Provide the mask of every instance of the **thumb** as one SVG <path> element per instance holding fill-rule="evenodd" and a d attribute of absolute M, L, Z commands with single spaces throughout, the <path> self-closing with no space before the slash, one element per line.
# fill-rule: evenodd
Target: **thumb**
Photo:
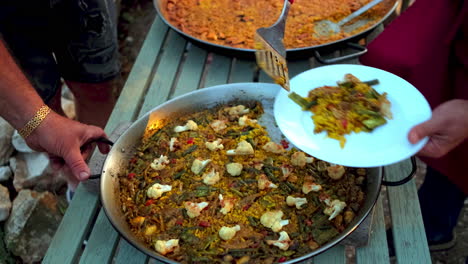
<path fill-rule="evenodd" d="M 408 136 L 410 143 L 414 144 L 418 142 L 424 138 L 431 135 L 436 132 L 436 128 L 437 128 L 435 121 L 432 119 L 417 125 L 412 128 L 409 133 Z"/>
<path fill-rule="evenodd" d="M 76 150 L 77 151 L 70 151 L 64 158 L 66 164 L 70 169 L 72 173 L 75 178 L 81 181 L 88 179 L 90 175 L 90 171 L 81 154 L 80 151 Z"/>

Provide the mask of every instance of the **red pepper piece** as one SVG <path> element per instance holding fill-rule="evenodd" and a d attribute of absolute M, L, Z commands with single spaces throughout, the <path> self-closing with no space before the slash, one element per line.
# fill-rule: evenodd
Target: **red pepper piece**
<path fill-rule="evenodd" d="M 348 123 L 348 121 L 346 119 L 342 119 L 341 121 L 342 125 L 346 130 Z"/>
<path fill-rule="evenodd" d="M 178 219 L 178 221 L 177 219 L 175 223 L 178 225 L 183 225 L 183 220 L 182 219 Z"/>
<path fill-rule="evenodd" d="M 280 257 L 278 260 L 279 263 L 284 262 L 285 262 L 287 258 L 283 256 L 284 257 Z"/>
<path fill-rule="evenodd" d="M 152 199 L 150 199 L 146 201 L 145 206 L 148 206 L 154 203 L 154 200 Z"/>
<path fill-rule="evenodd" d="M 190 137 L 189 139 L 188 137 L 187 144 L 193 144 L 194 142 L 194 138 Z"/>
<path fill-rule="evenodd" d="M 133 158 L 131 158 L 129 162 L 132 164 L 134 164 L 138 161 L 137 160 L 134 156 Z"/>
<path fill-rule="evenodd" d="M 130 173 L 127 175 L 128 179 L 132 179 L 137 175 L 134 173 Z"/>
<path fill-rule="evenodd" d="M 283 139 L 284 140 L 280 140 L 282 141 L 280 142 L 284 149 L 285 147 L 285 149 L 289 148 L 289 142 Z"/>
<path fill-rule="evenodd" d="M 246 211 L 247 210 L 251 207 L 251 204 L 247 204 L 243 206 L 242 210 Z"/>
<path fill-rule="evenodd" d="M 204 227 L 209 227 L 210 225 L 211 224 L 207 221 L 200 221 L 199 224 L 199 226 Z"/>

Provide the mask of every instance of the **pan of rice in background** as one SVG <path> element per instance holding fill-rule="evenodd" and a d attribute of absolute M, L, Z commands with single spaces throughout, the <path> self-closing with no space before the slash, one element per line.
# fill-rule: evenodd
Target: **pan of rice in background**
<path fill-rule="evenodd" d="M 102 170 L 100 186 L 102 205 L 111 223 L 128 242 L 149 256 L 168 263 L 270 263 L 277 262 L 292 263 L 310 258 L 331 248 L 352 233 L 370 213 L 378 197 L 383 180 L 383 167 L 365 169 L 344 167 L 314 159 L 285 142 L 275 122 L 273 115 L 273 101 L 280 88 L 275 84 L 255 83 L 236 83 L 205 88 L 178 97 L 158 106 L 136 121 L 123 133 L 113 146 L 107 157 Z"/>
<path fill-rule="evenodd" d="M 279 0 L 252 1 L 248 0 L 153 0 L 156 9 L 163 22 L 185 37 L 210 50 L 231 55 L 252 57 L 255 52 L 253 38 L 255 30 L 261 27 L 269 27 L 275 22 L 281 11 L 284 1 Z M 355 42 L 364 37 L 393 13 L 399 4 L 400 0 L 385 0 L 358 17 L 343 26 L 342 32 L 328 36 L 314 37 L 314 26 L 316 22 L 325 19 L 337 22 L 371 1 L 341 0 L 296 0 L 292 5 L 287 18 L 284 41 L 287 52 L 288 58 L 299 58 L 309 53 L 315 55 L 319 60 L 324 61 L 321 57 L 319 51 L 327 52 L 346 47 L 356 50 L 355 56 L 361 55 L 366 52 L 365 48 Z M 342 59 L 336 58 L 333 62 L 350 58 L 351 54 Z"/>

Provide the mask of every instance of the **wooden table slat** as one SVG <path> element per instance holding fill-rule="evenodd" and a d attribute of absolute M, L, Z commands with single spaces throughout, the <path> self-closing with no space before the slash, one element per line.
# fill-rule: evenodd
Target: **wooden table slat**
<path fill-rule="evenodd" d="M 139 264 L 146 263 L 148 258 L 148 256 L 134 247 L 128 243 L 125 239 L 121 238 L 118 246 L 118 250 L 115 255 L 115 257 L 113 263 L 116 264 Z"/>
<path fill-rule="evenodd" d="M 165 102 L 168 98 L 171 91 L 171 88 L 178 70 L 180 61 L 184 53 L 186 42 L 177 32 L 171 30 L 168 34 L 165 46 L 170 48 L 163 49 L 160 60 L 152 80 L 148 91 L 144 99 L 145 100 L 139 113 L 139 117 L 143 115 L 155 107 Z"/>
<path fill-rule="evenodd" d="M 313 258 L 313 263 L 316 264 L 337 264 L 346 263 L 345 246 L 339 245 L 337 245 L 330 249 Z"/>
<path fill-rule="evenodd" d="M 229 79 L 229 83 L 248 82 L 253 82 L 254 78 L 254 72 L 256 68 L 257 67 L 255 62 L 253 61 L 249 61 L 236 58 L 234 60 Z"/>
<path fill-rule="evenodd" d="M 356 248 L 356 263 L 363 264 L 389 263 L 389 259 L 388 248 L 386 240 L 385 224 L 383 206 L 382 201 L 382 197 L 380 197 L 377 202 L 376 202 L 371 235 L 368 244 L 368 246 Z"/>
<path fill-rule="evenodd" d="M 204 64 L 207 56 L 207 52 L 200 48 L 195 46 L 191 46 L 187 53 L 187 57 L 182 67 L 178 82 L 172 95 L 171 98 L 190 92 L 197 89 L 199 85 L 200 81 L 204 68 Z"/>
<path fill-rule="evenodd" d="M 400 186 L 392 187 L 387 187 L 392 221 L 392 230 L 394 239 L 394 243 L 397 259 L 399 264 L 409 263 L 431 263 L 431 259 L 425 234 L 417 193 L 417 189 L 414 180 Z M 411 163 L 409 159 L 393 165 L 386 166 L 385 170 L 386 174 L 386 179 L 394 181 L 399 180 L 411 171 Z"/>
<path fill-rule="evenodd" d="M 231 67 L 232 59 L 229 57 L 213 53 L 211 53 L 208 58 L 206 75 L 203 81 L 200 86 L 202 88 L 209 87 L 217 85 L 226 84 L 228 80 Z"/>
<path fill-rule="evenodd" d="M 96 221 L 96 223 L 86 245 L 85 249 L 81 257 L 79 262 L 80 264 L 109 263 L 111 262 L 116 245 L 117 245 L 119 236 L 117 232 L 111 224 L 103 210 L 101 210 Z"/>
<path fill-rule="evenodd" d="M 77 189 L 74 196 L 75 199 L 79 199 L 79 202 L 73 203 L 70 204 L 57 230 L 46 254 L 42 262 L 53 264 L 57 263 L 64 264 L 73 263 L 81 252 L 83 241 L 93 223 L 92 222 L 94 216 L 97 211 L 97 197 L 95 194 L 88 192 L 81 184 Z"/>

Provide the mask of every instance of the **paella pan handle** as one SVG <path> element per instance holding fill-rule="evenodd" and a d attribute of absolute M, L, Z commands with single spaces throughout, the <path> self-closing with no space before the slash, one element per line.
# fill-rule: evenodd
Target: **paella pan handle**
<path fill-rule="evenodd" d="M 417 169 L 416 160 L 415 156 L 412 156 L 411 159 L 412 168 L 410 174 L 404 178 L 400 180 L 396 181 L 390 181 L 382 180 L 382 184 L 385 186 L 398 186 L 406 183 L 412 179 L 414 178 Z M 382 171 L 383 175 L 385 175 L 385 171 L 384 167 L 382 167 Z"/>
<path fill-rule="evenodd" d="M 352 49 L 357 51 L 357 52 L 350 54 L 333 58 L 327 59 L 321 56 L 320 52 L 318 50 L 314 50 L 314 54 L 316 58 L 320 63 L 325 64 L 331 64 L 341 62 L 345 60 L 353 59 L 358 57 L 366 53 L 367 52 L 367 48 L 358 44 L 350 42 L 347 43 L 348 48 Z"/>
<path fill-rule="evenodd" d="M 114 142 L 106 138 L 102 137 L 91 140 L 92 141 L 87 142 L 83 147 L 81 147 L 82 149 L 87 145 L 94 143 L 104 143 L 109 145 L 112 146 L 114 145 Z M 87 179 L 96 179 L 100 178 L 101 175 L 99 174 L 95 174 L 93 175 L 89 175 L 91 176 Z"/>

